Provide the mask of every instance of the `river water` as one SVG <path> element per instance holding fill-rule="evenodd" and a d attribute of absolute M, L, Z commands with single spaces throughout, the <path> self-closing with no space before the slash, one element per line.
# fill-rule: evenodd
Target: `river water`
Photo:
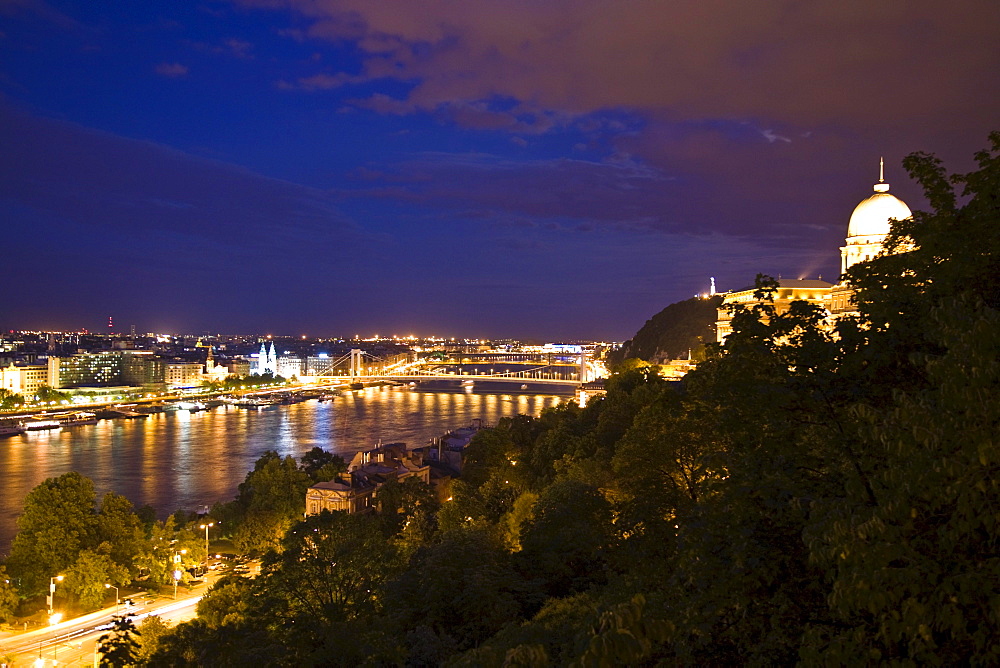
<path fill-rule="evenodd" d="M 553 395 L 485 394 L 466 391 L 433 392 L 387 387 L 345 393 L 329 402 L 312 400 L 292 405 L 255 409 L 222 407 L 200 412 L 177 411 L 155 414 L 143 419 L 104 420 L 95 425 L 70 427 L 55 431 L 38 431 L 0 440 L 0 553 L 7 554 L 25 496 L 41 481 L 74 470 L 93 480 L 99 497 L 110 490 L 128 497 L 138 507 L 149 503 L 163 517 L 177 509 L 196 510 L 219 501 L 230 501 L 256 460 L 268 449 L 298 458 L 317 445 L 349 460 L 355 452 L 373 447 L 378 440 L 421 445 L 451 429 L 466 426 L 479 417 L 489 424 L 504 416 L 536 414 L 567 399 Z"/>

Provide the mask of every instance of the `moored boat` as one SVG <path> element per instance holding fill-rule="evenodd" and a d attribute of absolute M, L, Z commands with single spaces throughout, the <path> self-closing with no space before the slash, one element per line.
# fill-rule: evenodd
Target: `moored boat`
<path fill-rule="evenodd" d="M 59 417 L 58 422 L 61 427 L 67 427 L 89 425 L 96 425 L 99 420 L 95 413 L 85 412 L 79 412 Z"/>
<path fill-rule="evenodd" d="M 24 434 L 26 430 L 19 422 L 6 422 L 4 423 L 0 423 L 0 437 L 16 436 L 17 435 Z"/>
<path fill-rule="evenodd" d="M 58 420 L 50 419 L 30 419 L 23 422 L 24 429 L 28 431 L 36 431 L 58 429 L 62 426 Z"/>

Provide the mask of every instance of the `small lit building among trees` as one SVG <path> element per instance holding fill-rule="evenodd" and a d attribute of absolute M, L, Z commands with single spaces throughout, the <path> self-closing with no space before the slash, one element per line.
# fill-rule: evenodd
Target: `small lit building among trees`
<path fill-rule="evenodd" d="M 380 444 L 374 449 L 358 452 L 348 466 L 348 470 L 335 479 L 314 484 L 306 491 L 306 515 L 318 514 L 324 510 L 338 510 L 350 513 L 364 512 L 377 506 L 377 490 L 390 480 L 401 481 L 411 478 L 416 478 L 430 485 L 430 464 L 424 463 L 423 450 L 409 450 L 405 443 Z"/>

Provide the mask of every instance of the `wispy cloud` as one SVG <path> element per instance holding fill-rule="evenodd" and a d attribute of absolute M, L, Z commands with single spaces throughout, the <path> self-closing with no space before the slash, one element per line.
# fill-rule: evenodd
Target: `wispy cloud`
<path fill-rule="evenodd" d="M 184 78 L 189 72 L 189 68 L 182 64 L 174 62 L 176 63 L 161 63 L 156 66 L 154 70 L 158 75 L 168 78 Z"/>

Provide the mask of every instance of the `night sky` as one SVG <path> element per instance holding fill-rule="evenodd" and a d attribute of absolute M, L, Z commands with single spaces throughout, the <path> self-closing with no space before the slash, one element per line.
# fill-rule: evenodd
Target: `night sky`
<path fill-rule="evenodd" d="M 232 2 L 0 0 L 0 328 L 105 329 L 109 314 L 121 330 L 285 334 L 319 336 L 365 334 L 624 339 L 667 304 L 708 290 L 711 275 L 722 289 L 743 288 L 758 272 L 833 280 L 850 213 L 877 180 L 880 154 L 893 192 L 916 210 L 926 205 L 899 163 L 911 151 L 935 152 L 952 171 L 969 171 L 990 130 L 1000 129 L 1000 1 L 848 1 L 492 0 L 236 0 Z"/>

